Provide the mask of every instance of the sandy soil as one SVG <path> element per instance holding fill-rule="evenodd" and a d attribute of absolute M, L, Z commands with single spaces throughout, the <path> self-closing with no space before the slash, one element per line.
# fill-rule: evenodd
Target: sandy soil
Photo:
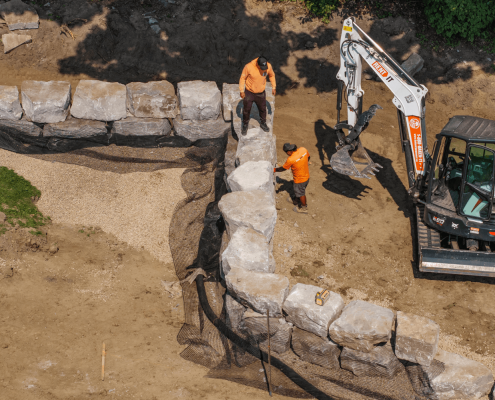
<path fill-rule="evenodd" d="M 280 146 L 289 140 L 307 148 L 312 155 L 311 178 L 308 192 L 310 215 L 295 215 L 286 200 L 290 176 L 281 175 L 278 194 L 279 221 L 275 238 L 277 269 L 295 281 L 322 285 L 341 293 L 347 300 L 364 299 L 399 310 L 427 315 L 439 323 L 442 331 L 441 347 L 479 360 L 494 369 L 495 346 L 495 280 L 419 274 L 414 263 L 410 220 L 412 213 L 405 191 L 405 162 L 399 146 L 396 116 L 391 94 L 380 82 L 364 81 L 365 107 L 378 102 L 382 107 L 362 139 L 374 160 L 385 168 L 371 181 L 355 181 L 332 173 L 328 160 L 335 148 L 335 76 L 338 66 L 338 34 L 341 22 L 338 18 L 327 25 L 308 20 L 299 5 L 273 2 L 212 0 L 188 2 L 165 8 L 158 2 L 119 2 L 51 1 L 50 12 L 61 18 L 50 22 L 47 9 L 37 5 L 42 20 L 39 31 L 32 31 L 33 43 L 0 57 L 0 85 L 20 85 L 24 79 L 69 80 L 74 89 L 79 79 L 99 79 L 123 82 L 168 79 L 174 82 L 195 79 L 235 83 L 244 64 L 263 51 L 274 65 L 279 85 L 275 127 L 279 148 L 279 161 L 285 158 Z M 236 384 L 205 379 L 205 368 L 183 361 L 175 338 L 183 320 L 181 298 L 171 298 L 160 281 L 176 281 L 172 264 L 156 260 L 156 250 L 140 251 L 122 242 L 127 239 L 97 230 L 77 232 L 96 223 L 79 220 L 71 225 L 55 224 L 46 228 L 47 239 L 34 244 L 24 231 L 11 232 L 0 238 L 0 265 L 14 266 L 14 276 L 0 280 L 0 386 L 7 399 L 96 398 L 107 396 L 126 398 L 269 398 L 265 393 Z M 425 69 L 415 77 L 428 87 L 427 124 L 430 149 L 435 135 L 455 113 L 494 118 L 495 77 L 490 71 L 486 54 L 463 46 L 439 53 L 421 46 L 411 22 L 402 20 L 399 30 L 393 20 L 372 20 L 365 16 L 360 24 L 400 61 L 416 50 L 425 58 Z M 158 18 L 162 33 L 156 36 L 143 24 L 145 11 Z M 108 349 L 107 380 L 100 382 L 101 342 L 105 341 Z M 57 206 L 44 203 L 50 187 L 39 180 L 43 194 L 39 204 L 57 215 Z M 61 22 L 69 24 L 76 40 L 60 33 Z M 56 241 L 61 250 L 53 256 L 45 251 Z M 36 173 L 26 169 L 25 176 L 36 180 Z M 119 177 L 132 186 L 136 181 L 130 177 Z M 4 165 L 5 155 L 1 152 L 0 165 Z"/>

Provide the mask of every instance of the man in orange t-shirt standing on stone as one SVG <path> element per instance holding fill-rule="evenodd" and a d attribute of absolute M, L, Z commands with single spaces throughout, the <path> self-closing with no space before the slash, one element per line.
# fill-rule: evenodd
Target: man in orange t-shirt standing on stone
<path fill-rule="evenodd" d="M 290 196 L 287 200 L 296 206 L 293 211 L 306 214 L 308 213 L 307 202 L 305 191 L 308 184 L 310 176 L 309 173 L 309 162 L 310 156 L 308 151 L 303 147 L 298 148 L 295 144 L 285 143 L 283 149 L 289 157 L 282 167 L 274 168 L 274 172 L 282 172 L 291 168 L 294 182 L 294 191 L 295 197 L 293 200 Z"/>
<path fill-rule="evenodd" d="M 275 75 L 272 67 L 265 57 L 261 56 L 248 63 L 243 69 L 239 83 L 240 95 L 243 100 L 243 111 L 242 136 L 247 133 L 251 110 L 253 102 L 257 105 L 260 117 L 260 126 L 265 132 L 269 131 L 266 121 L 266 95 L 265 90 L 267 76 L 272 84 L 272 93 L 274 97 L 276 93 L 276 84 Z"/>

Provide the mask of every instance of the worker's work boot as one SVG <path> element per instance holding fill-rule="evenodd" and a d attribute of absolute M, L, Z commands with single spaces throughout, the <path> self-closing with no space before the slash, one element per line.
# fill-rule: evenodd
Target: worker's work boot
<path fill-rule="evenodd" d="M 293 198 L 290 196 L 285 200 L 290 203 L 294 205 L 299 205 L 299 200 L 298 202 L 297 198 Z"/>
<path fill-rule="evenodd" d="M 266 123 L 265 121 L 265 123 L 261 123 L 260 126 L 261 129 L 266 132 L 269 132 L 269 128 Z"/>
<path fill-rule="evenodd" d="M 246 124 L 242 123 L 242 127 L 241 132 L 242 135 L 246 135 L 247 134 L 248 126 L 250 124 Z"/>
<path fill-rule="evenodd" d="M 293 211 L 299 213 L 308 214 L 308 210 L 307 206 L 304 206 L 300 205 L 293 208 Z"/>

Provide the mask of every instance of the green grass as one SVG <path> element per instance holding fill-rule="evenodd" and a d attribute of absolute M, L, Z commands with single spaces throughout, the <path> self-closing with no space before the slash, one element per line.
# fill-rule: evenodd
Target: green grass
<path fill-rule="evenodd" d="M 12 227 L 17 226 L 25 228 L 34 228 L 29 232 L 35 235 L 41 235 L 42 233 L 38 228 L 44 225 L 49 219 L 49 217 L 44 217 L 32 202 L 32 197 L 41 197 L 41 192 L 33 186 L 25 179 L 6 167 L 0 167 L 0 212 L 6 213 L 7 221 Z M 5 233 L 6 229 L 5 224 L 0 224 L 0 234 Z"/>

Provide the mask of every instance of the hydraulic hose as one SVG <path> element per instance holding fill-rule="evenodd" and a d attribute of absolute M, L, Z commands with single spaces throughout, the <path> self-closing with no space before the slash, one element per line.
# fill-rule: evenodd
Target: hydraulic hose
<path fill-rule="evenodd" d="M 195 280 L 200 304 L 205 314 L 212 324 L 226 337 L 235 344 L 248 352 L 255 357 L 268 364 L 268 354 L 260 349 L 255 348 L 246 340 L 239 336 L 227 327 L 221 319 L 214 313 L 209 304 L 204 284 L 204 276 L 199 273 Z M 319 400 L 337 400 L 321 391 L 301 376 L 294 370 L 272 355 L 271 358 L 271 364 L 285 374 L 288 378 L 302 389 Z"/>

